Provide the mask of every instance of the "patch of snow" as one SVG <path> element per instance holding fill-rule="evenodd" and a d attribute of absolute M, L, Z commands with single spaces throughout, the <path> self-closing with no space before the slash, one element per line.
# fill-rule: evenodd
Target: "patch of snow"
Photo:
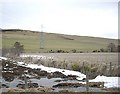
<path fill-rule="evenodd" d="M 27 67 L 34 69 L 38 69 L 41 68 L 41 64 L 39 67 L 37 64 L 28 64 L 28 65 L 24 67 Z"/>
<path fill-rule="evenodd" d="M 22 62 L 17 62 L 17 65 L 20 66 L 26 67 L 28 65 L 26 63 Z"/>
<path fill-rule="evenodd" d="M 24 76 L 25 75 L 25 76 L 30 78 L 31 77 L 35 77 L 33 76 L 28 74 L 22 74 L 23 78 Z"/>
<path fill-rule="evenodd" d="M 18 62 L 20 66 L 21 63 L 21 66 L 28 67 L 34 69 L 40 69 L 48 72 L 49 73 L 56 72 L 57 71 L 62 73 L 67 76 L 68 75 L 75 75 L 78 77 L 75 79 L 79 80 L 83 80 L 81 79 L 86 78 L 86 75 L 85 75 L 80 72 L 70 70 L 62 69 L 55 68 L 51 67 L 46 67 L 42 65 L 32 64 L 26 64 L 28 65 L 24 64 L 23 66 L 23 62 L 19 63 L 21 62 Z M 105 88 L 120 87 L 120 84 L 118 80 L 120 79 L 120 77 L 112 77 L 100 76 L 101 75 L 98 76 L 94 79 L 88 81 L 91 82 L 104 82 L 104 86 Z M 84 84 L 87 82 L 83 82 Z"/>
<path fill-rule="evenodd" d="M 46 56 L 42 55 L 23 55 L 25 54 L 19 56 L 23 58 L 29 57 L 35 59 L 52 59 L 53 57 Z"/>
<path fill-rule="evenodd" d="M 20 65 L 24 65 L 24 62 L 16 62 Z"/>
<path fill-rule="evenodd" d="M 120 77 L 112 77 L 100 76 L 101 75 L 98 76 L 94 79 L 93 79 L 88 82 L 104 82 L 104 87 L 106 88 L 119 87 L 120 87 L 120 82 L 119 84 Z"/>
<path fill-rule="evenodd" d="M 57 71 L 62 73 L 67 76 L 70 75 L 76 75 L 79 80 L 83 80 L 81 79 L 86 78 L 86 75 L 83 74 L 79 72 L 70 70 L 62 69 L 55 68 L 51 67 L 46 67 L 42 65 L 33 64 L 29 64 L 25 67 L 28 67 L 34 69 L 40 69 L 48 72 L 49 73 L 56 72 Z"/>
<path fill-rule="evenodd" d="M 84 80 L 78 77 L 75 79 L 80 80 Z M 85 78 L 86 78 L 86 77 L 85 76 Z"/>
<path fill-rule="evenodd" d="M 0 57 L 0 60 L 7 60 L 7 58 L 5 57 Z"/>
<path fill-rule="evenodd" d="M 8 64 L 5 65 L 8 66 Z"/>
<path fill-rule="evenodd" d="M 66 72 L 62 72 L 63 74 L 68 75 L 74 75 L 78 76 L 77 79 L 82 80 L 84 78 L 86 78 L 86 75 L 81 73 L 81 72 L 74 71 L 70 70 L 63 70 Z"/>
<path fill-rule="evenodd" d="M 7 71 L 9 70 L 5 71 L 1 71 L 4 72 L 8 72 L 13 73 L 13 71 L 9 71 L 11 70 Z"/>
<path fill-rule="evenodd" d="M 6 69 L 8 68 L 4 68 L 2 69 Z"/>

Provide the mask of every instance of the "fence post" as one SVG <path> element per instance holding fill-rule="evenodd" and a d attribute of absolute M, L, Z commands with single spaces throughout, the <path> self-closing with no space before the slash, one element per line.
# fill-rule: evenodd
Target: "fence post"
<path fill-rule="evenodd" d="M 83 61 L 82 70 L 83 74 L 85 71 L 85 65 Z"/>
<path fill-rule="evenodd" d="M 113 75 L 112 74 L 112 62 L 110 62 L 110 68 L 109 72 L 110 70 L 109 76 Z"/>
<path fill-rule="evenodd" d="M 87 70 L 86 73 L 86 92 L 89 92 L 89 75 Z"/>
<path fill-rule="evenodd" d="M 27 78 L 24 72 L 24 77 L 25 85 L 25 89 L 28 89 Z"/>
<path fill-rule="evenodd" d="M 0 61 L 0 79 L 2 79 L 2 61 Z M 2 81 L 0 81 L 0 94 L 2 94 Z M 0 55 L 1 57 L 2 55 Z M 0 53 L 1 54 L 1 53 Z"/>

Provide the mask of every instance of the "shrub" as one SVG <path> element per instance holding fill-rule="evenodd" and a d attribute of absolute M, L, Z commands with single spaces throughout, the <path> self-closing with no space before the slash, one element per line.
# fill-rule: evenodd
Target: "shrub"
<path fill-rule="evenodd" d="M 12 53 L 13 53 L 18 56 L 21 55 L 19 54 L 24 52 L 24 46 L 23 44 L 22 46 L 20 42 L 16 42 L 15 41 L 14 46 L 12 49 Z"/>
<path fill-rule="evenodd" d="M 109 53 L 110 52 L 116 52 L 117 50 L 116 45 L 113 43 L 109 43 L 107 47 Z"/>
<path fill-rule="evenodd" d="M 93 52 L 97 52 L 97 50 L 93 50 Z"/>
<path fill-rule="evenodd" d="M 76 49 L 73 49 L 72 52 L 75 53 L 76 53 Z"/>
<path fill-rule="evenodd" d="M 73 64 L 72 66 L 72 70 L 77 71 L 81 70 L 80 69 L 80 66 L 77 64 Z"/>
<path fill-rule="evenodd" d="M 49 53 L 54 53 L 54 51 L 52 50 L 50 50 Z"/>
<path fill-rule="evenodd" d="M 60 53 L 64 53 L 64 50 L 58 49 L 57 52 Z"/>

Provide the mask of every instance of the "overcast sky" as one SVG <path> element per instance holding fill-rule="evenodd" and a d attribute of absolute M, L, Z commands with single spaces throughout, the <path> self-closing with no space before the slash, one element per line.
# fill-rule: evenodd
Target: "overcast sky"
<path fill-rule="evenodd" d="M 11 28 L 19 29 L 36 30 L 41 31 L 41 24 L 43 24 L 44 29 L 43 27 L 44 32 L 60 33 L 65 34 L 77 35 L 88 36 L 102 37 L 109 38 L 118 38 L 118 1 L 120 0 L 0 0 L 0 24 L 1 28 L 6 29 L 8 28 L 13 29 Z"/>

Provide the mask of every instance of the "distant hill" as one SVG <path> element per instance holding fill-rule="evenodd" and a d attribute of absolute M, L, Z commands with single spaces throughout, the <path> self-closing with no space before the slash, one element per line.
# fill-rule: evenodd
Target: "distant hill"
<path fill-rule="evenodd" d="M 17 29 L 3 29 L 2 32 L 2 44 L 3 48 L 11 48 L 16 41 L 19 41 L 22 45 L 23 43 L 26 52 L 47 52 L 52 51 L 50 52 L 55 52 L 59 50 L 63 50 L 68 52 L 72 52 L 76 50 L 78 52 L 92 52 L 94 50 L 98 50 L 98 51 L 102 48 L 106 49 L 106 47 L 107 47 L 109 43 L 113 43 L 117 45 L 118 44 L 117 39 L 100 38 L 98 37 L 81 36 L 73 35 L 68 35 L 52 33 L 44 33 L 45 41 L 44 39 L 45 47 L 44 49 L 40 49 L 40 32 L 36 31 L 25 30 Z"/>

